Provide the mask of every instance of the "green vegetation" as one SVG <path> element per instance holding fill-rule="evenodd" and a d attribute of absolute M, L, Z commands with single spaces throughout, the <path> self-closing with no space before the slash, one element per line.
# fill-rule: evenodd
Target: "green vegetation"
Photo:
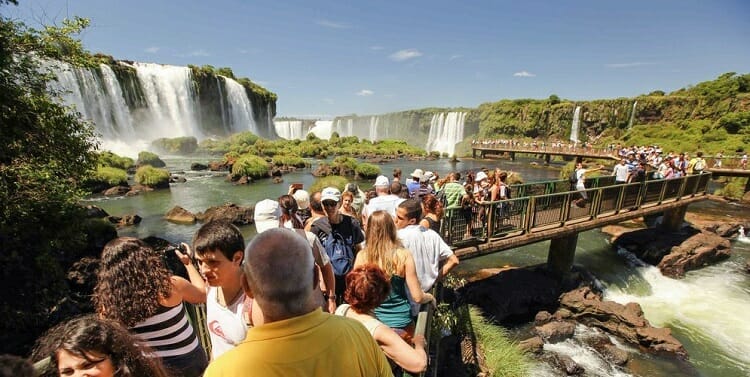
<path fill-rule="evenodd" d="M 192 71 L 194 77 L 198 79 L 211 75 L 219 75 L 231 78 L 242 85 L 254 95 L 265 99 L 266 101 L 275 103 L 277 100 L 277 95 L 247 78 L 239 78 L 235 77 L 232 69 L 227 67 L 217 68 L 210 65 L 205 65 L 200 67 L 193 65 L 187 65 Z"/>
<path fill-rule="evenodd" d="M 343 191 L 346 185 L 350 181 L 346 178 L 341 176 L 329 176 L 319 178 L 313 183 L 307 191 L 311 193 L 319 191 L 327 187 L 335 187 L 342 191 Z"/>
<path fill-rule="evenodd" d="M 299 168 L 304 168 L 309 166 L 310 164 L 306 162 L 303 158 L 297 155 L 275 155 L 272 159 L 272 163 L 276 166 L 291 166 Z"/>
<path fill-rule="evenodd" d="M 99 166 L 93 175 L 93 179 L 102 182 L 106 182 L 107 185 L 112 186 L 123 185 L 127 185 L 127 172 L 121 169 L 113 167 L 105 167 Z"/>
<path fill-rule="evenodd" d="M 103 151 L 98 154 L 98 160 L 97 165 L 103 167 L 110 167 L 125 170 L 135 166 L 133 159 L 128 157 L 123 157 L 111 152 L 107 151 Z"/>
<path fill-rule="evenodd" d="M 381 174 L 381 168 L 376 165 L 368 163 L 359 163 L 355 168 L 356 173 L 360 178 L 365 179 L 374 178 Z"/>
<path fill-rule="evenodd" d="M 191 136 L 190 137 L 162 138 L 155 140 L 151 143 L 153 149 L 160 153 L 175 154 L 189 154 L 195 152 L 198 146 L 197 138 Z"/>
<path fill-rule="evenodd" d="M 729 198 L 737 199 L 742 198 L 745 192 L 745 188 L 747 184 L 748 178 L 740 177 L 735 177 L 731 178 L 728 178 L 726 183 L 723 188 L 718 189 L 713 193 L 716 195 L 723 196 Z"/>
<path fill-rule="evenodd" d="M 166 165 L 157 155 L 151 152 L 143 151 L 138 154 L 137 166 L 149 165 L 153 167 L 165 167 Z"/>
<path fill-rule="evenodd" d="M 232 166 L 232 177 L 237 178 L 244 176 L 248 176 L 255 179 L 268 177 L 269 170 L 269 166 L 265 159 L 251 154 L 240 155 Z"/>
<path fill-rule="evenodd" d="M 502 327 L 492 324 L 489 320 L 485 319 L 477 308 L 471 307 L 469 311 L 471 326 L 473 330 L 484 356 L 485 365 L 489 370 L 489 376 L 496 376 L 520 377 L 529 375 L 530 369 L 530 362 L 527 356 L 518 348 L 517 344 L 509 339 L 508 331 Z"/>
<path fill-rule="evenodd" d="M 79 18 L 62 22 L 62 27 L 47 27 L 37 31 L 0 14 L 0 131 L 0 248 L 1 280 L 4 286 L 0 296 L 0 331 L 4 340 L 0 345 L 0 353 L 26 354 L 35 338 L 61 316 L 62 298 L 70 293 L 64 274 L 82 255 L 94 255 L 98 252 L 90 240 L 83 209 L 77 204 L 83 193 L 78 185 L 95 169 L 97 158 L 94 152 L 96 145 L 94 130 L 55 99 L 60 93 L 48 91 L 49 76 L 39 64 L 40 59 L 55 59 L 74 64 L 84 63 L 86 59 L 81 43 L 73 37 L 89 23 Z M 0 8 L 9 6 L 7 1 L 0 1 Z"/>
<path fill-rule="evenodd" d="M 156 168 L 150 165 L 143 165 L 137 169 L 134 178 L 135 182 L 145 186 L 156 188 L 162 188 L 169 187 L 169 181 L 170 175 L 168 171 L 164 169 Z"/>

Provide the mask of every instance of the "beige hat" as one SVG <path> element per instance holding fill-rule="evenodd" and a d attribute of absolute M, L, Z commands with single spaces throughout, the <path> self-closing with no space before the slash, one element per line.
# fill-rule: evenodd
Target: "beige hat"
<path fill-rule="evenodd" d="M 303 190 L 297 190 L 293 195 L 294 198 L 297 203 L 298 207 L 298 208 L 303 210 L 308 208 L 310 200 L 308 191 Z"/>
<path fill-rule="evenodd" d="M 279 219 L 281 215 L 281 211 L 277 200 L 264 199 L 256 204 L 254 210 L 254 220 L 257 233 L 261 233 L 268 229 L 277 228 L 279 225 Z"/>

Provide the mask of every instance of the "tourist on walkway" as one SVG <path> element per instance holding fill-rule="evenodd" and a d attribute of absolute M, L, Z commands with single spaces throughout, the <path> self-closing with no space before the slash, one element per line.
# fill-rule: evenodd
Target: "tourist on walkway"
<path fill-rule="evenodd" d="M 389 359 L 395 364 L 394 375 L 400 375 L 401 369 L 417 374 L 425 370 L 427 366 L 426 342 L 423 334 L 412 336 L 413 347 L 402 338 L 392 329 L 377 319 L 374 310 L 388 297 L 391 287 L 390 280 L 383 270 L 374 264 L 366 264 L 357 267 L 346 276 L 347 286 L 344 296 L 347 304 L 343 304 L 337 308 L 336 315 L 338 315 L 357 320 L 364 325 Z"/>
<path fill-rule="evenodd" d="M 611 175 L 615 177 L 615 184 L 623 184 L 627 183 L 629 176 L 629 169 L 626 163 L 626 159 L 621 159 L 620 163 L 615 165 Z"/>
<path fill-rule="evenodd" d="M 586 174 L 603 169 L 603 165 L 600 165 L 598 168 L 586 169 L 582 163 L 578 162 L 576 166 L 575 174 L 576 176 L 576 190 L 580 192 L 581 197 L 572 203 L 579 207 L 584 207 L 588 199 L 585 184 Z"/>
<path fill-rule="evenodd" d="M 242 288 L 242 278 L 241 265 L 243 261 L 245 244 L 244 239 L 239 229 L 231 223 L 224 221 L 213 221 L 203 225 L 195 234 L 192 242 L 195 253 L 195 257 L 208 284 L 206 302 L 206 317 L 211 343 L 211 358 L 215 359 L 244 340 L 249 324 L 249 319 L 246 315 L 250 305 L 250 299 L 246 297 Z"/>
<path fill-rule="evenodd" d="M 418 224 L 432 230 L 440 234 L 440 224 L 444 213 L 442 205 L 433 194 L 428 194 L 423 197 L 421 201 L 423 212 L 423 216 Z"/>
<path fill-rule="evenodd" d="M 163 262 L 163 258 L 144 242 L 136 238 L 128 237 L 119 237 L 106 244 L 102 252 L 93 300 L 96 311 L 102 317 L 120 322 L 151 347 L 171 373 L 180 376 L 194 377 L 201 376 L 208 362 L 204 349 L 200 345 L 194 329 L 187 317 L 183 301 L 195 304 L 206 302 L 206 287 L 203 279 L 188 256 L 178 250 L 174 251 L 187 269 L 190 281 L 170 273 Z"/>
<path fill-rule="evenodd" d="M 37 342 L 31 358 L 38 363 L 48 360 L 47 367 L 37 373 L 37 377 L 70 376 L 129 377 L 165 377 L 169 376 L 160 359 L 153 356 L 153 351 L 147 345 L 131 335 L 119 322 L 103 319 L 96 315 L 86 315 L 59 324 L 46 332 Z"/>
<path fill-rule="evenodd" d="M 375 309 L 375 313 L 378 319 L 395 330 L 401 335 L 406 334 L 412 335 L 414 330 L 408 294 L 415 303 L 421 303 L 434 302 L 434 296 L 422 290 L 417 274 L 414 259 L 411 252 L 404 247 L 398 238 L 396 226 L 391 216 L 386 211 L 377 211 L 370 216 L 366 230 L 367 243 L 365 248 L 357 254 L 354 267 L 372 263 L 383 269 L 390 278 L 391 286 L 391 292 L 382 304 Z"/>
<path fill-rule="evenodd" d="M 414 261 L 419 281 L 422 291 L 430 291 L 434 284 L 445 276 L 455 267 L 459 264 L 459 260 L 438 233 L 419 225 L 418 221 L 421 217 L 422 211 L 420 203 L 413 199 L 402 202 L 397 209 L 396 225 L 398 229 L 398 237 L 404 246 L 410 251 Z M 469 193 L 465 196 L 470 198 Z M 413 309 L 418 308 L 414 305 Z"/>
<path fill-rule="evenodd" d="M 206 370 L 205 377 L 224 377 L 256 375 L 261 376 L 328 376 L 335 375 L 358 376 L 391 376 L 391 371 L 385 356 L 364 326 L 352 320 L 323 313 L 311 298 L 317 289 L 317 276 L 314 272 L 314 263 L 309 244 L 294 232 L 287 229 L 271 229 L 257 235 L 246 248 L 243 268 L 245 280 L 243 286 L 253 301 L 252 311 L 254 327 L 249 329 L 245 341 L 216 360 Z"/>

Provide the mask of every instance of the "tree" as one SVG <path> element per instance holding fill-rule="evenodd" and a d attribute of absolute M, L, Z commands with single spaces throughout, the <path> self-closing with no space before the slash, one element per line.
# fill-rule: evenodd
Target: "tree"
<path fill-rule="evenodd" d="M 549 99 L 550 104 L 553 105 L 560 103 L 561 100 L 560 99 L 556 94 L 552 94 L 551 96 L 550 94 L 548 101 Z"/>
<path fill-rule="evenodd" d="M 62 27 L 47 27 L 39 31 L 0 16 L 0 137 L 0 263 L 0 279 L 5 283 L 0 298 L 0 331 L 5 339 L 0 344 L 0 353 L 22 354 L 40 332 L 51 324 L 50 316 L 67 290 L 63 274 L 86 248 L 87 240 L 80 221 L 73 221 L 83 210 L 77 203 L 82 193 L 77 186 L 95 166 L 95 142 L 93 128 L 55 100 L 55 94 L 46 89 L 51 76 L 42 70 L 40 61 L 55 59 L 78 65 L 87 59 L 81 44 L 71 36 L 89 24 L 84 18 L 65 21 Z"/>

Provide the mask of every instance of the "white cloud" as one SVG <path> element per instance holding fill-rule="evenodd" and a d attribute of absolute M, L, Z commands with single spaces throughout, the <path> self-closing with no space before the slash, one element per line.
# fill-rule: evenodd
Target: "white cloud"
<path fill-rule="evenodd" d="M 356 93 L 357 96 L 370 96 L 374 94 L 374 92 L 370 90 L 366 89 L 364 89 Z"/>
<path fill-rule="evenodd" d="M 326 20 L 319 20 L 315 22 L 317 25 L 329 28 L 338 29 L 348 29 L 351 27 L 345 24 L 334 22 Z"/>
<path fill-rule="evenodd" d="M 652 65 L 656 63 L 646 62 L 630 62 L 628 63 L 618 63 L 606 64 L 605 66 L 609 68 L 629 68 L 641 66 Z"/>
<path fill-rule="evenodd" d="M 391 55 L 390 54 L 390 59 L 394 61 L 403 61 L 411 59 L 416 58 L 423 55 L 421 52 L 415 49 L 404 49 L 406 50 L 401 50 L 396 52 Z"/>
<path fill-rule="evenodd" d="M 202 49 L 197 49 L 199 50 L 195 50 L 188 53 L 187 56 L 210 56 L 210 54 L 206 51 Z"/>
<path fill-rule="evenodd" d="M 370 50 L 377 51 L 382 50 L 385 48 L 381 46 L 379 46 L 375 45 L 377 46 L 372 46 L 371 45 Z"/>
<path fill-rule="evenodd" d="M 534 77 L 537 75 L 524 70 L 523 71 L 517 72 L 512 75 L 515 77 Z"/>
<path fill-rule="evenodd" d="M 151 47 L 149 47 L 144 50 L 145 52 L 153 54 L 158 52 L 160 49 L 159 47 L 153 46 Z"/>

